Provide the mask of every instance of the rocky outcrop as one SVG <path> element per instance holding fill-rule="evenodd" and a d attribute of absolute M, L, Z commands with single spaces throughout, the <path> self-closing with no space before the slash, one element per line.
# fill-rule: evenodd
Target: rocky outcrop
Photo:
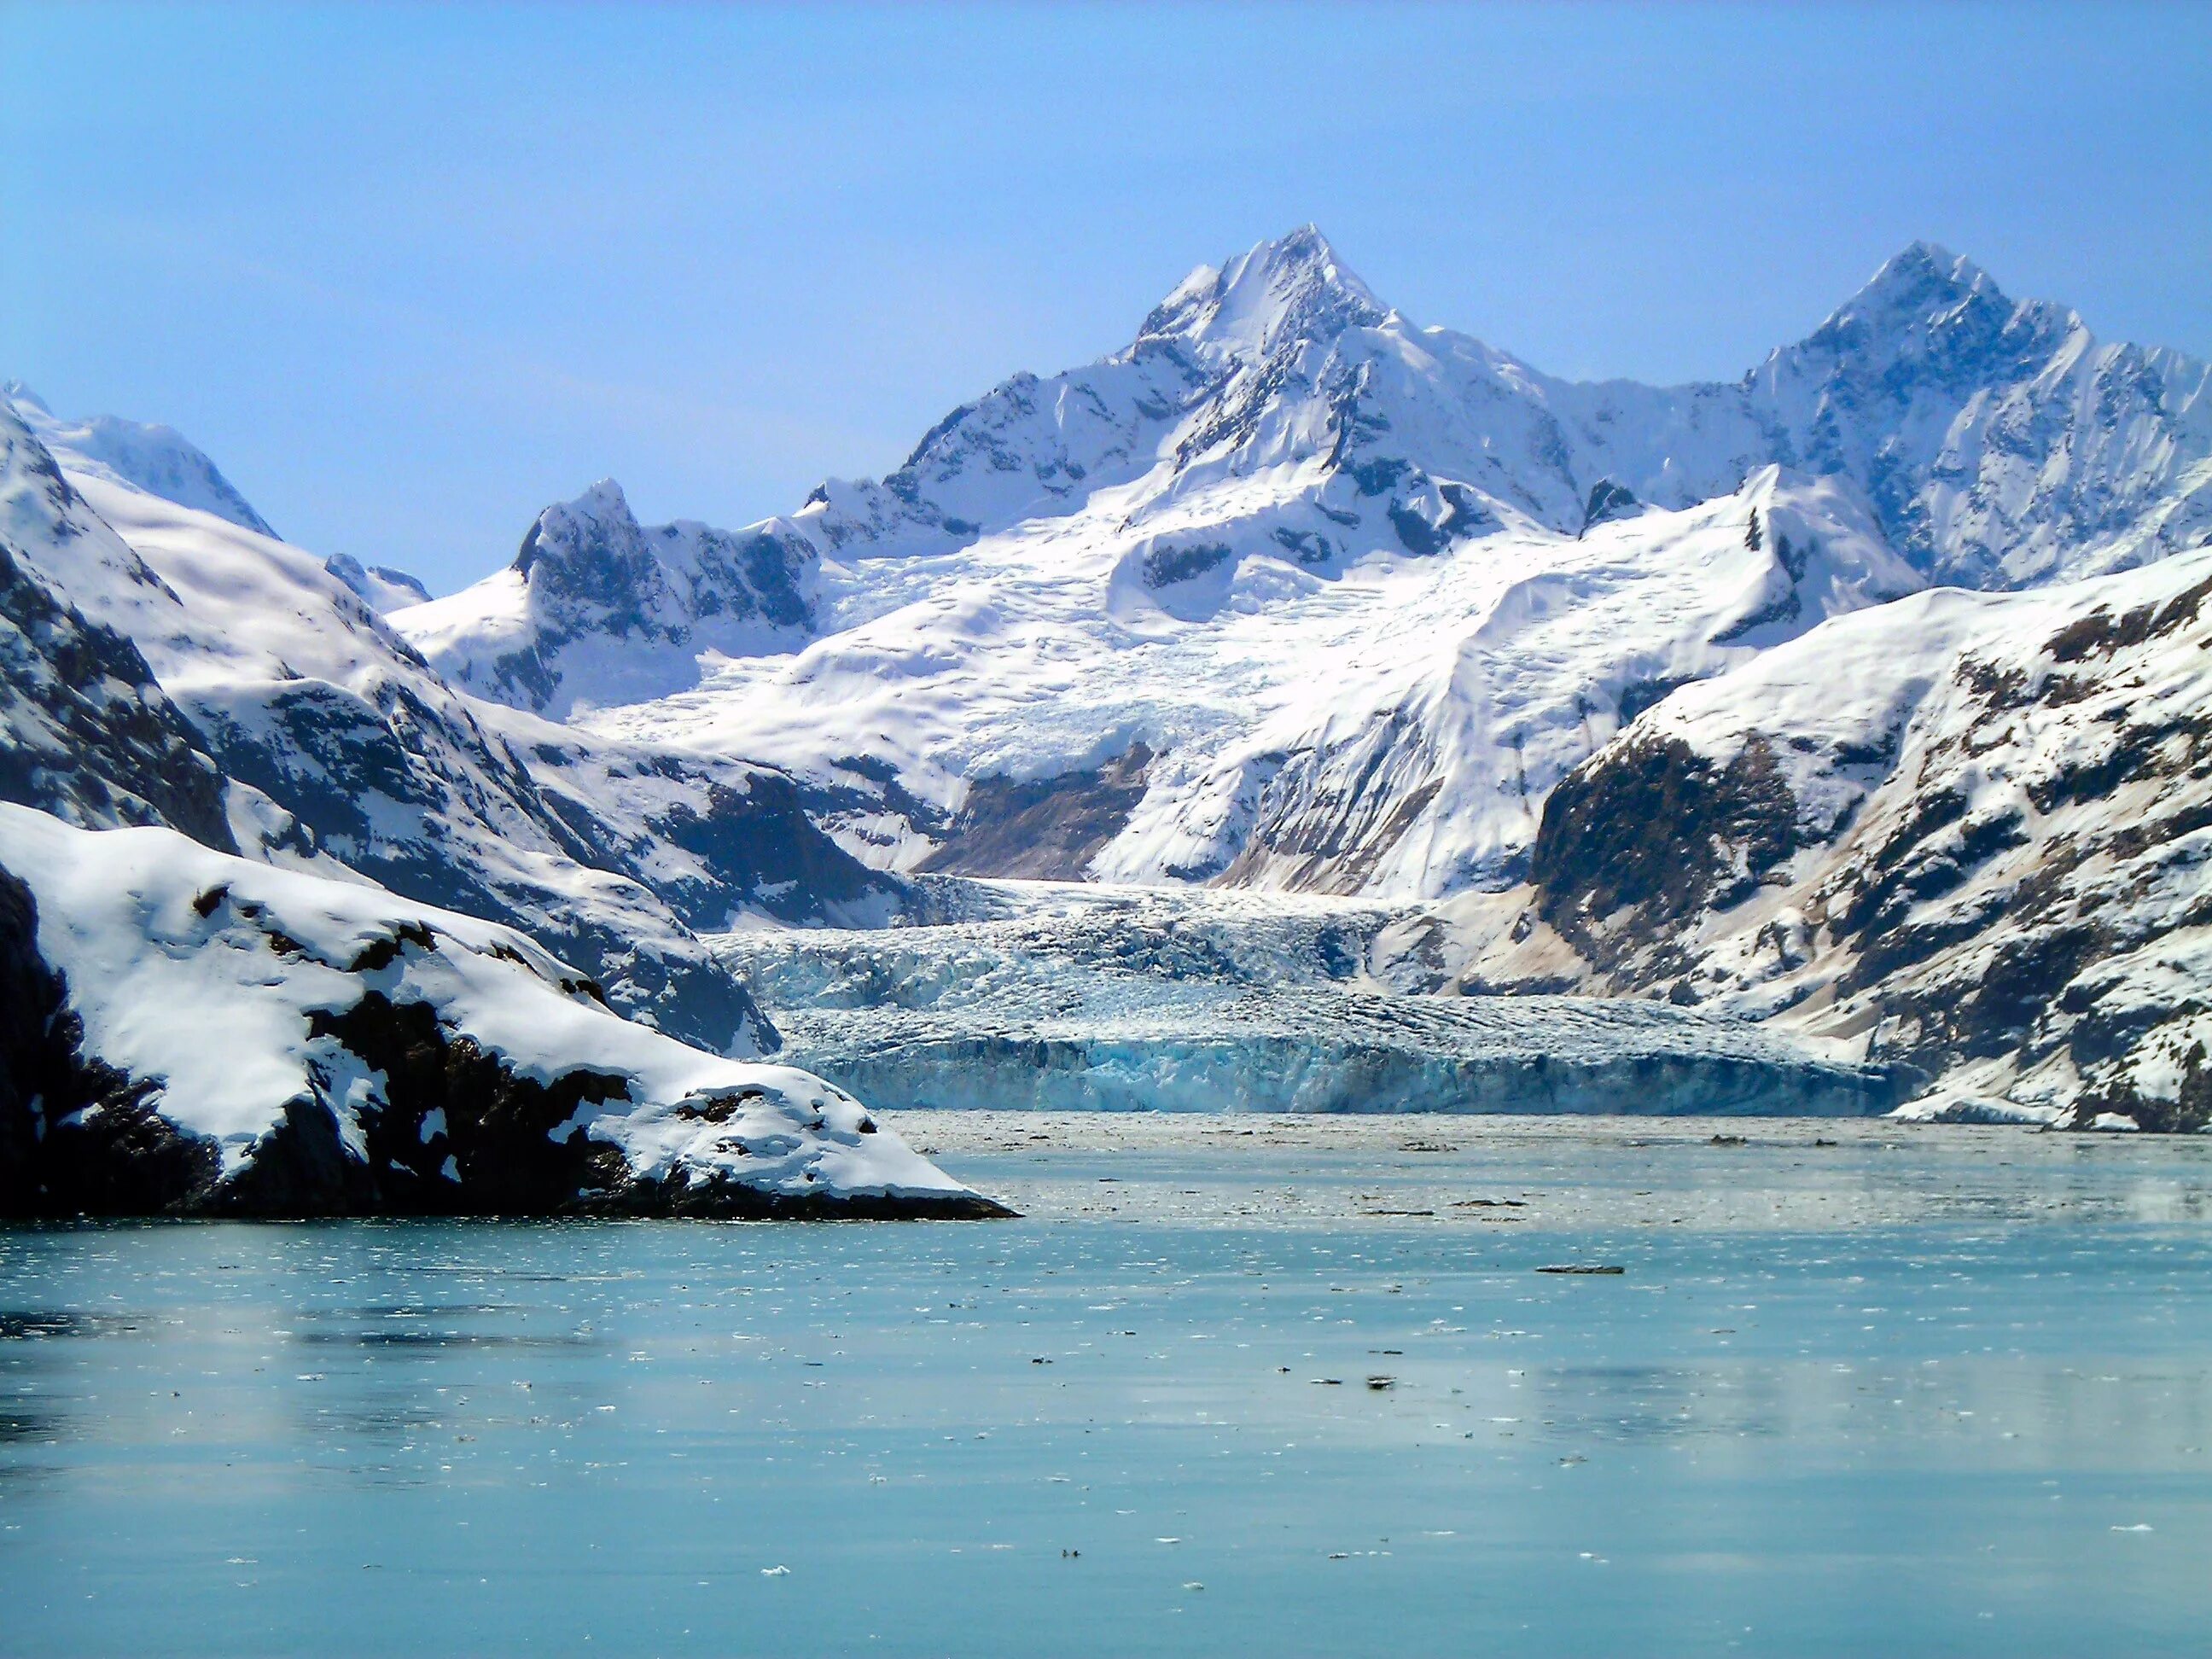
<path fill-rule="evenodd" d="M 165 829 L 76 831 L 41 813 L 0 806 L 0 1215 L 693 1214 L 730 1217 L 985 1216 L 1006 1212 L 924 1162 L 842 1090 L 790 1066 L 746 1065 L 694 1050 L 612 1014 L 597 987 L 508 930 L 409 903 L 376 888 L 281 871 L 211 853 Z"/>
<path fill-rule="evenodd" d="M 1097 852 L 1123 828 L 1144 793 L 1150 752 L 1141 743 L 1103 766 L 1025 782 L 997 777 L 982 779 L 970 787 L 961 811 L 945 829 L 941 844 L 919 867 L 932 872 L 975 873 L 1046 879 L 1083 880 Z"/>
<path fill-rule="evenodd" d="M 1796 843 L 1796 804 L 1769 745 L 1754 733 L 1726 764 L 1717 767 L 1678 739 L 1632 733 L 1602 758 L 1571 774 L 1547 797 L 1529 872 L 1544 919 L 1602 969 L 1617 966 L 1642 942 L 1662 937 L 1688 917 L 1737 904 L 1791 854 Z"/>
<path fill-rule="evenodd" d="M 1683 690 L 1653 709 L 1561 786 L 1547 805 L 1533 866 L 1540 931 L 1506 942 L 1461 941 L 1493 980 L 1565 941 L 1594 988 L 1672 996 L 1842 1040 L 1928 1073 L 1945 1096 L 2008 1102 L 2069 1124 L 2124 1119 L 2144 1128 L 2197 1129 L 2208 1124 L 2207 1045 L 2212 1033 L 2212 910 L 2203 878 L 2212 837 L 2212 551 L 2119 575 L 2001 599 L 1940 591 L 1825 626 L 1724 679 Z"/>

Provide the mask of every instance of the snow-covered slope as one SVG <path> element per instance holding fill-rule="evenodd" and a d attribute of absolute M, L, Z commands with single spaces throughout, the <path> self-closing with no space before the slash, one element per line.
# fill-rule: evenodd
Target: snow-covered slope
<path fill-rule="evenodd" d="M 195 729 L 160 687 L 145 659 L 128 639 L 85 617 L 23 550 L 52 545 L 57 536 L 90 537 L 98 528 L 49 455 L 4 410 L 0 410 L 0 798 L 36 806 L 88 827 L 169 823 L 220 850 L 236 850 L 226 807 L 226 786 Z M 158 580 L 142 563 L 125 557 L 114 573 L 123 580 L 151 586 Z"/>
<path fill-rule="evenodd" d="M 590 983 L 512 930 L 400 900 L 385 890 L 224 856 L 164 828 L 80 830 L 30 809 L 0 803 L 0 1214 L 180 1212 L 278 1214 L 402 1212 L 984 1215 L 997 1207 L 921 1159 L 842 1090 L 790 1066 L 742 1064 L 691 1048 L 611 1013 Z"/>
<path fill-rule="evenodd" d="M 774 1047 L 775 1035 L 694 935 L 693 925 L 722 928 L 747 915 L 790 921 L 865 919 L 887 904 L 885 884 L 836 850 L 805 818 L 787 779 L 738 762 L 678 750 L 600 743 L 497 707 L 484 710 L 453 690 L 316 556 L 112 479 L 59 469 L 28 431 L 0 410 L 0 440 L 8 448 L 8 544 L 86 626 L 143 654 L 159 691 L 232 781 L 232 803 L 248 848 L 269 859 L 333 861 L 411 897 L 518 926 L 599 979 L 617 1006 L 699 1045 L 744 1055 Z M 211 841 L 206 823 L 163 812 L 159 820 Z M 11 746 L 35 747 L 29 720 L 9 722 Z M 78 813 L 88 823 L 143 821 L 147 814 Z M 97 769 L 100 744 L 77 743 L 72 752 Z M 33 805 L 56 802 L 27 787 L 9 793 Z"/>
<path fill-rule="evenodd" d="M 1728 497 L 1679 513 L 1644 512 L 1571 537 L 1523 526 L 1444 558 L 1381 555 L 1326 577 L 1267 555 L 1158 586 L 1144 573 L 1158 538 L 1125 535 L 1100 512 L 1040 521 L 954 555 L 959 571 L 912 603 L 831 634 L 792 657 L 723 659 L 699 690 L 592 716 L 588 729 L 623 738 L 724 749 L 769 760 L 804 777 L 847 846 L 895 866 L 1005 872 L 1006 851 L 1082 820 L 1056 859 L 1022 873 L 1140 881 L 1166 878 L 1401 895 L 1440 892 L 1519 867 L 1547 787 L 1609 736 L 1624 714 L 1673 684 L 1715 672 L 1829 615 L 1911 589 L 1917 578 L 1889 552 L 1846 486 L 1787 477 L 1768 468 Z"/>
<path fill-rule="evenodd" d="M 1589 988 L 1656 994 L 1860 1044 L 1871 1057 L 1914 1063 L 1936 1079 L 1932 1102 L 2001 1098 L 2075 1122 L 2109 1114 L 2150 1127 L 2201 1127 L 2212 1112 L 2212 550 L 2121 574 L 2012 595 L 1938 590 L 1829 623 L 1723 678 L 1682 690 L 1648 713 L 1553 793 L 1527 890 L 1454 901 L 1384 935 L 1376 954 L 1401 984 L 1433 986 L 1449 974 L 1468 988 Z"/>
<path fill-rule="evenodd" d="M 608 484 L 543 517 L 515 569 L 394 620 L 449 677 L 525 708 L 577 711 L 594 732 L 744 753 L 793 771 L 848 848 L 887 867 L 1230 883 L 1411 896 L 1510 882 L 1522 867 L 1547 789 L 1646 702 L 1842 612 L 1939 579 L 2002 587 L 2150 560 L 2212 536 L 2212 413 L 2206 366 L 2169 352 L 2098 344 L 2071 312 L 2008 300 L 1972 264 L 1923 244 L 1905 250 L 1815 331 L 1735 382 L 1668 388 L 1563 382 L 1466 336 L 1414 325 L 1376 299 L 1310 226 L 1187 279 L 1114 357 L 1048 380 L 1021 374 L 949 416 L 881 483 L 827 483 L 796 513 L 726 538 L 689 526 L 642 532 Z M 715 619 L 696 597 L 738 591 L 684 550 L 707 538 L 752 549 L 791 595 L 777 629 L 738 604 Z"/>
<path fill-rule="evenodd" d="M 23 423 L 65 469 L 77 474 L 128 485 L 185 507 L 203 511 L 265 537 L 276 534 L 204 453 L 172 428 L 104 416 L 77 422 L 57 419 L 41 399 L 19 380 L 0 385 L 0 404 Z"/>

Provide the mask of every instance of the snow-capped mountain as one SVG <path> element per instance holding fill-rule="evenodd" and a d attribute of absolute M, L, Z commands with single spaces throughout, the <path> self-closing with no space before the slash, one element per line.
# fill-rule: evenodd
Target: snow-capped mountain
<path fill-rule="evenodd" d="M 1092 1098 L 1101 1073 L 1192 1078 L 1194 1053 L 1243 1055 L 1214 1080 L 1339 1102 L 1358 1055 L 1397 1054 L 1408 1103 L 1449 1104 L 1513 1060 L 1519 1016 L 1370 1006 L 1382 992 L 1625 993 L 1697 1006 L 1630 1027 L 1564 1002 L 1545 1018 L 1592 1033 L 1594 1076 L 1640 1044 L 1719 1043 L 1715 1019 L 1767 1021 L 1757 1067 L 1861 1097 L 1913 1071 L 2023 1109 L 2173 1125 L 2203 1116 L 2195 921 L 2192 573 L 2212 539 L 2212 369 L 2174 352 L 2097 343 L 2071 311 L 2008 299 L 1970 262 L 1915 244 L 1806 337 L 1733 382 L 1667 388 L 1561 381 L 1464 335 L 1413 325 L 1371 294 L 1310 226 L 1187 279 L 1113 357 L 1047 380 L 1020 374 L 946 417 L 882 481 L 825 483 L 794 513 L 738 531 L 640 524 L 611 481 L 540 514 L 510 568 L 459 595 L 424 601 L 396 574 L 306 556 L 78 447 L 52 457 L 24 428 L 10 545 L 23 614 L 7 647 L 10 793 L 86 823 L 177 821 L 145 787 L 169 755 L 188 793 L 217 766 L 226 826 L 249 857 L 321 866 L 521 927 L 604 979 L 617 1006 L 737 1052 L 769 1039 L 739 980 L 770 988 L 822 1063 L 883 1085 L 988 1060 L 1005 1097 Z M 1122 966 L 1063 974 L 1055 946 L 973 939 L 934 911 L 982 875 L 1178 889 L 1156 921 L 1172 943 L 1194 925 L 1194 884 L 1242 889 L 1238 925 L 1269 931 L 1270 906 L 1335 905 L 1367 944 L 1272 1014 L 1233 972 L 1181 973 L 1149 934 L 1115 945 Z M 1049 1013 L 1065 1042 L 1036 1090 L 1002 1074 Z M 971 969 L 1037 997 L 1002 1006 L 950 993 Z M 76 696 L 70 653 L 105 660 L 115 690 Z M 833 927 L 810 942 L 753 931 L 798 921 Z M 854 1024 L 854 983 L 897 1003 Z M 2060 665 L 2111 656 L 2101 679 Z"/>
<path fill-rule="evenodd" d="M 214 516 L 272 540 L 277 534 L 203 452 L 172 428 L 105 416 L 78 422 L 62 421 L 21 380 L 11 380 L 0 386 L 0 401 L 61 465 L 72 474 L 120 484 Z M 325 568 L 373 609 L 380 612 L 423 603 L 431 596 L 419 579 L 385 566 L 367 566 L 347 554 L 326 557 Z"/>
<path fill-rule="evenodd" d="M 716 623 L 690 547 L 718 532 L 639 530 L 609 484 L 544 516 L 514 570 L 393 620 L 450 678 L 525 708 L 573 710 L 594 732 L 743 752 L 793 771 L 847 848 L 882 866 L 1138 880 L 1206 880 L 1410 897 L 1511 882 L 1522 869 L 1547 791 L 1646 702 L 1841 612 L 1940 580 L 2003 587 L 2146 561 L 2212 535 L 2212 370 L 2172 352 L 2098 344 L 2071 312 L 2008 300 L 1972 264 L 1923 244 L 1905 250 L 1811 335 L 1735 382 L 1669 388 L 1563 382 L 1466 336 L 1415 325 L 1376 299 L 1310 226 L 1179 285 L 1120 354 L 1048 380 L 1023 374 L 949 416 L 881 483 L 828 483 L 795 514 L 719 540 L 752 548 L 788 599 L 771 631 L 760 608 Z"/>
<path fill-rule="evenodd" d="M 2077 313 L 2047 301 L 2012 301 L 1972 262 L 1916 242 L 1802 343 L 1776 353 L 1746 379 L 1742 393 L 1756 420 L 1778 435 L 1778 460 L 1854 478 L 1873 501 L 1892 544 L 1938 582 L 1986 589 L 2016 588 L 2140 564 L 2203 543 L 2212 534 L 2212 365 L 2168 349 L 2098 342 Z"/>

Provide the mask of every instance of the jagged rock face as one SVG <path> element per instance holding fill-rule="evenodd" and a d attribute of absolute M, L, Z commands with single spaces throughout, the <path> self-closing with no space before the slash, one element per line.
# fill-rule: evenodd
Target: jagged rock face
<path fill-rule="evenodd" d="M 511 931 L 402 901 L 377 888 L 291 872 L 213 853 L 166 829 L 84 832 L 19 806 L 0 808 L 0 1215 L 691 1212 L 724 1216 L 1004 1213 L 916 1157 L 851 1097 L 807 1073 L 714 1057 L 616 1017 L 594 985 Z"/>
<path fill-rule="evenodd" d="M 610 744 L 570 728 L 552 726 L 481 704 L 475 706 L 511 754 L 521 757 L 544 806 L 592 849 L 596 862 L 645 884 L 690 928 L 713 933 L 761 919 L 792 925 L 861 925 L 887 920 L 904 900 L 902 884 L 857 861 L 820 831 L 808 815 L 805 794 L 791 778 L 775 771 L 699 752 Z"/>
<path fill-rule="evenodd" d="M 2084 1122 L 2108 1112 L 2157 1129 L 2203 1127 L 2212 1097 L 2204 1044 L 2212 1037 L 2212 907 L 2204 877 L 2212 828 L 2212 553 L 2193 553 L 2137 572 L 2000 599 L 1939 591 L 1819 629 L 1729 678 L 1686 690 L 1655 708 L 1554 793 L 1535 852 L 1535 910 L 1606 989 L 1664 993 L 1828 1035 L 1861 1036 L 1876 1056 L 1914 1064 L 1955 1094 L 2002 1096 Z M 1488 954 L 1485 975 L 1511 976 L 1515 948 L 1532 961 L 1547 945 L 1540 939 Z"/>
<path fill-rule="evenodd" d="M 2205 366 L 2172 353 L 2097 344 L 2070 312 L 2008 299 L 1972 264 L 1917 244 L 1807 337 L 1735 382 L 1664 388 L 1560 381 L 1466 336 L 1416 326 L 1378 301 L 1310 226 L 1188 279 L 1145 319 L 1135 342 L 1105 361 L 1048 378 L 1019 374 L 942 420 L 884 481 L 825 483 L 798 513 L 748 532 L 811 550 L 805 634 L 706 651 L 651 536 L 584 501 L 595 537 L 562 541 L 574 592 L 566 609 L 533 621 L 512 574 L 399 619 L 433 658 L 495 696 L 549 710 L 585 705 L 592 728 L 632 739 L 735 747 L 799 775 L 849 850 L 902 869 L 938 860 L 971 791 L 1048 790 L 1145 746 L 1145 796 L 1082 867 L 1088 875 L 1424 896 L 1520 879 L 1549 789 L 1651 698 L 1735 665 L 1827 617 L 1937 579 L 2008 588 L 2160 557 L 2212 536 L 2212 416 Z M 1775 513 L 1730 563 L 1682 548 L 1692 528 L 1737 535 Z M 1611 626 L 1574 629 L 1608 606 Z"/>
<path fill-rule="evenodd" d="M 735 534 L 689 520 L 648 528 L 639 526 L 618 486 L 608 479 L 573 501 L 545 508 L 526 534 L 514 563 L 492 583 L 496 603 L 487 610 L 481 588 L 463 602 L 434 601 L 406 611 L 400 621 L 432 662 L 456 684 L 532 711 L 562 718 L 578 705 L 633 701 L 688 686 L 696 680 L 696 659 L 702 652 L 746 653 L 790 649 L 805 640 L 816 620 L 809 590 L 816 549 L 805 537 L 775 520 Z"/>

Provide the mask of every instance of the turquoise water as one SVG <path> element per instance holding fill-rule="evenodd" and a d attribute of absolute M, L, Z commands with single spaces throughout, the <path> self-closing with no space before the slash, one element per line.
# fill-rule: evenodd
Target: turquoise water
<path fill-rule="evenodd" d="M 945 1139 L 942 1161 L 1030 1210 L 1015 1224 L 795 1226 L 681 1224 L 186 1225 L 0 1232 L 0 1653 L 1180 1654 L 2203 1653 L 2212 1608 L 2212 1147 L 2167 1141 L 2048 1150 L 2057 1137 L 1896 1138 L 1826 1125 L 1731 1149 L 1577 1126 L 1409 1146 L 1403 1125 L 1316 1143 L 1149 1128 L 1144 1145 L 1057 1146 L 973 1127 Z M 1620 1265 L 1618 1277 L 1540 1275 L 1566 1262 Z"/>

